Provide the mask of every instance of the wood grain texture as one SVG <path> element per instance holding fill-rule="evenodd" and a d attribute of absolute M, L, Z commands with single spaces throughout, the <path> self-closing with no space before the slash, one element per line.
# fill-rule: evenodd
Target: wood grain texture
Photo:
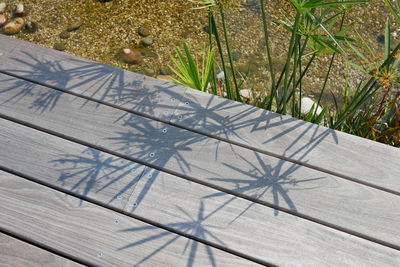
<path fill-rule="evenodd" d="M 208 265 L 221 266 L 252 266 L 256 264 L 230 254 L 150 225 L 118 213 L 78 199 L 7 173 L 0 172 L 0 212 L 2 216 L 1 227 L 11 232 L 16 232 L 25 238 L 47 246 L 64 254 L 83 259 L 87 262 L 97 266 L 204 266 Z"/>
<path fill-rule="evenodd" d="M 43 84 L 55 87 L 63 91 L 68 91 L 98 100 L 113 105 L 134 111 L 139 113 L 169 121 L 175 109 L 187 88 L 128 71 L 77 57 L 61 52 L 43 47 L 23 41 L 19 41 L 18 46 L 12 53 L 2 58 L 3 66 L 0 65 L 0 71 L 14 75 Z M 10 37 L 3 37 L 0 41 L 0 47 L 4 44 L 8 44 Z"/>
<path fill-rule="evenodd" d="M 136 186 L 127 207 L 126 212 L 150 219 L 156 220 L 160 223 L 214 243 L 217 245 L 227 247 L 263 261 L 272 263 L 278 266 L 376 266 L 396 264 L 400 259 L 400 251 L 387 248 L 354 236 L 343 233 L 285 213 L 281 213 L 270 208 L 194 183 L 185 181 L 169 174 L 149 169 Z M 367 252 L 369 257 L 364 257 Z"/>
<path fill-rule="evenodd" d="M 100 152 L 91 154 L 98 154 L 97 160 L 92 160 L 92 155 L 81 152 L 88 150 L 80 145 L 7 121 L 0 120 L 0 126 L 3 133 L 0 137 L 0 148 L 4 151 L 0 155 L 0 165 L 56 187 L 60 187 L 94 199 L 108 206 L 113 206 L 120 209 L 121 205 L 115 204 L 122 202 L 126 212 L 160 224 L 196 238 L 256 259 L 263 262 L 271 262 L 278 265 L 289 265 L 299 263 L 306 265 L 314 264 L 328 265 L 332 262 L 350 265 L 388 263 L 391 257 L 400 257 L 400 253 L 373 243 L 267 207 L 191 182 L 175 176 L 147 168 L 139 180 L 125 172 L 126 177 L 115 183 L 100 183 L 105 175 L 113 177 L 115 169 L 95 162 L 117 162 L 111 159 L 116 157 Z M 97 169 L 91 175 L 92 180 L 100 181 L 94 185 L 85 184 L 85 194 L 77 190 L 80 184 L 87 180 L 87 170 Z M 124 193 L 124 200 L 115 200 L 128 185 L 132 188 L 130 198 Z M 366 250 L 375 252 L 367 260 L 362 257 Z M 130 166 L 129 161 L 121 159 L 117 163 L 123 166 Z M 64 161 L 65 155 L 73 159 L 81 159 L 73 164 L 67 160 Z M 54 178 L 66 176 L 65 184 Z M 57 165 L 49 164 L 57 161 Z M 98 187 L 103 189 L 98 193 Z M 299 247 L 303 248 L 300 252 Z"/>
<path fill-rule="evenodd" d="M 400 220 L 400 205 L 398 196 L 285 161 L 271 157 L 204 136 L 145 118 L 127 113 L 117 109 L 91 102 L 66 94 L 60 96 L 51 111 L 35 112 L 30 109 L 30 103 L 34 103 L 37 98 L 47 94 L 53 90 L 33 84 L 30 93 L 17 101 L 3 101 L 0 107 L 0 113 L 77 139 L 147 164 L 191 179 L 197 182 L 204 183 L 245 196 L 250 199 L 289 210 L 294 213 L 306 215 L 327 223 L 331 224 L 399 246 L 400 242 L 400 229 L 396 226 Z M 6 122 L 2 122 L 3 129 L 10 127 L 7 135 L 5 129 L 1 139 L 7 140 L 17 132 L 25 132 Z M 4 149 L 10 149 L 12 143 L 19 144 L 21 139 L 3 144 Z M 9 99 L 9 91 L 0 95 L 0 100 Z M 29 141 L 29 131 L 24 134 Z M 8 80 L 1 84 L 7 87 Z M 7 157 L 2 162 L 8 162 Z"/>
<path fill-rule="evenodd" d="M 143 173 L 145 166 L 126 160 L 50 135 L 18 125 L 14 123 L 2 120 L 3 124 L 1 128 L 0 136 L 5 138 L 1 141 L 0 166 L 28 176 L 36 179 L 41 182 L 63 190 L 71 192 L 79 196 L 104 203 L 111 207 L 122 211 L 136 183 Z"/>
<path fill-rule="evenodd" d="M 0 70 L 42 83 L 79 94 L 165 121 L 188 128 L 232 142 L 251 147 L 269 153 L 290 159 L 315 168 L 375 185 L 400 194 L 400 170 L 395 165 L 400 156 L 400 150 L 395 148 L 308 123 L 302 121 L 207 94 L 129 72 L 109 66 L 82 59 L 18 40 L 19 44 L 12 57 L 3 57 L 4 68 L 0 66 Z M 3 36 L 0 40 L 0 47 L 16 40 Z M 180 104 L 174 117 L 170 117 L 179 102 Z"/>
<path fill-rule="evenodd" d="M 400 149 L 334 130 L 268 111 L 193 90 L 187 90 L 184 97 L 186 103 L 181 103 L 177 109 L 171 122 L 175 124 L 195 130 L 199 132 L 243 145 L 290 159 L 315 168 L 345 176 L 391 190 L 400 193 L 400 169 L 396 167 L 400 156 Z"/>
<path fill-rule="evenodd" d="M 2 56 L 6 56 L 6 53 L 8 56 L 8 53 L 12 52 L 17 46 L 21 44 L 21 41 L 17 39 L 0 34 L 0 59 L 0 65 L 3 65 L 1 64 L 7 61 L 1 57 Z"/>
<path fill-rule="evenodd" d="M 4 234 L 0 233 L 0 266 L 5 267 L 31 267 L 38 266 L 49 267 L 53 266 L 66 267 L 76 267 L 83 266 L 72 261 L 35 246 L 24 242 Z"/>

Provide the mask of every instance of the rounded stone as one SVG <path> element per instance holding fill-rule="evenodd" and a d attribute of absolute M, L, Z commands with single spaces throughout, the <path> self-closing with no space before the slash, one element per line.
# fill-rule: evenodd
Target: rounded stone
<path fill-rule="evenodd" d="M 34 33 L 38 31 L 39 27 L 37 23 L 32 21 L 28 21 L 27 23 L 26 21 L 25 27 L 25 31 L 28 33 Z"/>
<path fill-rule="evenodd" d="M 300 111 L 302 115 L 307 115 L 311 110 L 314 105 L 314 111 L 315 109 L 316 103 L 310 98 L 306 97 L 302 97 L 304 98 L 301 98 L 301 106 Z M 322 108 L 319 106 L 318 106 L 315 114 L 318 116 L 322 111 Z"/>
<path fill-rule="evenodd" d="M 23 17 L 27 16 L 27 12 L 23 4 L 22 3 L 18 3 L 20 4 L 17 4 L 15 9 L 14 11 L 14 15 L 18 17 Z"/>
<path fill-rule="evenodd" d="M 0 27 L 1 27 L 7 24 L 8 20 L 8 16 L 5 14 L 0 14 Z"/>
<path fill-rule="evenodd" d="M 55 43 L 53 47 L 54 49 L 60 51 L 64 51 L 66 49 L 64 44 L 60 43 Z"/>
<path fill-rule="evenodd" d="M 145 75 L 152 77 L 154 77 L 156 73 L 154 69 L 150 68 L 146 68 L 145 70 L 144 68 Z"/>
<path fill-rule="evenodd" d="M 146 37 L 150 35 L 150 33 L 149 29 L 143 26 L 142 26 L 138 28 L 138 34 L 143 37 Z"/>
<path fill-rule="evenodd" d="M 133 64 L 137 64 L 141 62 L 143 58 L 143 57 L 139 50 L 135 49 L 128 48 L 124 48 L 120 50 L 119 49 L 119 54 L 126 63 Z"/>
<path fill-rule="evenodd" d="M 59 35 L 60 38 L 63 39 L 68 39 L 70 36 L 70 32 L 68 31 L 62 31 Z"/>
<path fill-rule="evenodd" d="M 381 34 L 377 36 L 377 42 L 381 44 L 385 44 L 385 36 L 382 34 Z"/>
<path fill-rule="evenodd" d="M 151 46 L 153 43 L 153 39 L 151 38 L 145 37 L 147 38 L 143 38 L 141 41 L 141 43 L 142 45 L 148 47 L 146 46 Z"/>
<path fill-rule="evenodd" d="M 142 55 L 147 58 L 152 58 L 157 59 L 159 57 L 157 53 L 148 48 L 141 48 L 143 49 L 139 49 Z"/>
<path fill-rule="evenodd" d="M 83 24 L 79 21 L 69 24 L 67 28 L 65 29 L 70 32 L 78 30 L 82 25 Z"/>
<path fill-rule="evenodd" d="M 3 32 L 10 35 L 19 33 L 23 28 L 25 24 L 25 20 L 22 18 L 17 18 L 7 23 L 3 28 Z"/>
<path fill-rule="evenodd" d="M 171 70 L 168 66 L 162 66 L 160 69 L 160 74 L 163 75 L 172 75 L 173 73 Z"/>
<path fill-rule="evenodd" d="M 249 99 L 253 98 L 253 93 L 251 89 L 241 89 L 240 91 L 240 95 L 244 98 Z"/>

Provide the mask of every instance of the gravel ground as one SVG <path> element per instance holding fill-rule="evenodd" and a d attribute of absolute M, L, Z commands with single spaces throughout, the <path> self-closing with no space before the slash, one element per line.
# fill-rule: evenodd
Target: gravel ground
<path fill-rule="evenodd" d="M 19 33 L 14 37 L 52 48 L 56 42 L 64 44 L 67 53 L 86 58 L 99 62 L 135 71 L 144 70 L 148 74 L 154 76 L 158 74 L 161 67 L 170 63 L 170 56 L 173 52 L 175 46 L 181 45 L 182 41 L 186 41 L 193 50 L 201 52 L 207 42 L 208 35 L 202 29 L 208 24 L 205 12 L 201 10 L 193 10 L 194 5 L 186 0 L 115 0 L 104 3 L 94 0 L 21 0 L 29 13 L 27 18 L 38 23 L 41 30 L 33 34 Z M 250 68 L 252 73 L 243 86 L 248 89 L 251 85 L 260 90 L 268 86 L 268 78 L 262 45 L 263 41 L 261 22 L 255 0 L 243 0 L 241 10 L 230 10 L 227 14 L 231 40 L 237 67 L 242 70 Z M 383 3 L 376 0 L 350 11 L 348 22 L 353 22 L 362 39 L 367 41 L 374 51 L 383 51 L 382 45 L 378 43 L 377 38 L 383 32 L 384 22 L 389 15 Z M 144 61 L 138 65 L 130 65 L 123 62 L 116 56 L 118 50 L 125 47 L 138 48 L 141 38 L 137 32 L 139 26 L 146 26 L 150 31 L 150 37 L 154 40 L 154 44 L 143 51 L 146 55 Z M 322 86 L 324 75 L 324 71 L 327 67 L 329 58 L 320 56 L 311 69 L 311 78 L 306 79 L 303 85 L 309 95 L 316 95 Z M 288 35 L 280 28 L 272 25 L 271 34 L 273 43 L 272 47 L 274 54 L 274 63 L 277 68 L 283 67 Z M 278 0 L 265 0 L 271 20 L 278 20 L 290 13 L 290 9 L 286 1 Z M 327 87 L 335 93 L 343 87 L 344 56 L 340 56 L 338 60 L 331 80 Z M 77 31 L 73 31 L 68 39 L 62 39 L 58 36 L 69 25 L 80 20 L 83 24 Z M 355 82 L 360 78 L 359 74 L 351 71 L 351 80 Z M 8 10 L 17 2 L 13 0 L 0 0 L 8 4 Z"/>

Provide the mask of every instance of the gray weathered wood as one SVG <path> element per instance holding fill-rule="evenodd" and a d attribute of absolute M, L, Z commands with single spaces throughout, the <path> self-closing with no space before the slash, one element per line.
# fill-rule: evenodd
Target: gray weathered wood
<path fill-rule="evenodd" d="M 136 182 L 141 176 L 145 168 L 144 166 L 131 161 L 126 160 L 71 142 L 10 122 L 2 120 L 0 135 L 4 139 L 0 141 L 0 166 L 37 179 L 42 182 L 73 193 L 80 196 L 105 203 L 109 206 L 122 211 L 132 191 Z"/>
<path fill-rule="evenodd" d="M 169 174 L 154 170 L 148 170 L 138 183 L 126 208 L 127 212 L 143 217 L 157 219 L 159 223 L 177 228 L 191 235 L 206 239 L 219 245 L 242 252 L 248 255 L 274 264 L 278 266 L 329 266 L 333 264 L 337 266 L 362 266 L 389 265 L 394 264 L 400 260 L 400 251 L 386 248 L 365 240 L 314 223 L 285 213 L 280 213 L 270 208 L 220 192 L 216 190 L 185 181 Z M 364 257 L 367 252 L 369 257 Z"/>
<path fill-rule="evenodd" d="M 11 53 L 3 56 L 0 65 L 0 71 L 25 78 L 40 83 L 58 88 L 63 91 L 69 91 L 104 102 L 150 116 L 159 118 L 168 122 L 187 88 L 121 69 L 80 58 L 61 52 L 43 47 L 23 41 L 19 41 L 17 48 Z M 0 51 L 2 51 L 2 45 L 7 44 L 10 38 L 5 36 L 0 39 Z"/>
<path fill-rule="evenodd" d="M 254 266 L 254 263 L 225 252 L 161 229 L 99 206 L 78 199 L 4 172 L 0 172 L 0 214 L 2 214 L 1 227 L 12 233 L 17 233 L 25 238 L 54 249 L 64 254 L 71 255 L 97 266 L 130 266 L 134 265 L 159 266 L 204 266 L 208 265 L 229 266 Z"/>
<path fill-rule="evenodd" d="M 148 78 L 126 71 L 75 57 L 56 51 L 25 42 L 20 41 L 11 58 L 3 57 L 4 68 L 0 66 L 0 71 L 4 71 L 68 91 L 87 96 L 127 109 L 168 122 L 179 99 L 181 104 L 172 118 L 172 123 L 229 141 L 254 148 L 275 155 L 287 158 L 318 169 L 375 185 L 400 194 L 400 169 L 395 167 L 400 154 L 399 149 L 394 148 L 311 124 L 253 107 L 177 86 L 166 82 Z M 0 47 L 14 40 L 4 36 L 0 40 Z"/>
<path fill-rule="evenodd" d="M 55 266 L 64 267 L 76 267 L 83 266 L 72 261 L 35 246 L 24 242 L 4 234 L 0 233 L 0 266 L 5 267 L 29 267 L 40 266 L 47 267 Z"/>
<path fill-rule="evenodd" d="M 400 246 L 400 229 L 395 226 L 400 219 L 400 198 L 395 195 L 349 181 L 311 169 L 271 157 L 197 134 L 124 112 L 120 110 L 91 102 L 66 94 L 60 96 L 51 112 L 34 112 L 28 107 L 39 97 L 54 90 L 32 84 L 30 94 L 17 101 L 4 102 L 0 106 L 0 113 L 83 141 L 151 165 L 211 186 L 216 186 L 245 196 L 255 201 L 260 201 L 289 210 L 294 213 L 301 214 L 378 239 Z M 0 94 L 0 100 L 9 99 L 9 93 Z M 19 131 L 11 128 L 8 135 Z M 11 142 L 3 146 L 10 149 Z M 7 87 L 8 81 L 1 84 Z M 2 123 L 4 129 L 6 124 Z"/>
<path fill-rule="evenodd" d="M 181 104 L 177 109 L 171 122 L 203 133 L 227 140 L 299 162 L 302 164 L 333 173 L 338 174 L 382 187 L 400 194 L 400 169 L 396 167 L 400 157 L 400 149 L 389 146 L 369 140 L 296 119 L 221 98 L 193 90 L 187 90 L 184 97 L 187 102 Z"/>
<path fill-rule="evenodd" d="M 390 262 L 389 258 L 397 254 L 391 249 L 383 248 L 377 244 L 319 225 L 247 200 L 241 199 L 208 187 L 187 181 L 181 178 L 147 168 L 140 181 L 128 173 L 118 183 L 101 186 L 105 192 L 110 192 L 111 196 L 106 198 L 97 192 L 97 188 L 85 187 L 87 194 L 94 200 L 119 208 L 122 206 L 114 204 L 109 199 L 115 200 L 118 193 L 129 184 L 134 190 L 128 202 L 121 200 L 124 204 L 126 212 L 155 222 L 213 244 L 247 255 L 260 261 L 283 265 L 300 264 L 307 265 L 311 264 L 328 265 L 332 262 L 355 265 Z M 100 162 L 108 162 L 115 157 L 102 152 L 86 154 L 87 149 L 79 145 L 11 122 L 0 120 L 1 133 L 0 138 L 0 148 L 4 151 L 0 155 L 0 165 L 14 170 L 27 176 L 35 178 L 41 182 L 76 192 L 75 185 L 87 177 L 86 169 L 91 170 L 90 164 L 96 164 L 91 155 L 96 153 Z M 101 163 L 102 169 L 97 169 L 98 177 L 94 173 L 91 179 L 96 180 L 106 174 L 113 177 L 113 170 Z M 374 253 L 367 260 L 362 257 L 366 250 L 374 252 L 377 248 L 378 253 Z M 56 178 L 65 176 L 67 171 L 69 178 L 62 183 Z M 64 158 L 66 154 L 71 159 L 81 159 L 73 164 Z M 126 160 L 120 159 L 118 163 L 123 166 L 131 165 Z M 338 260 L 336 254 L 332 254 L 333 249 L 344 255 Z M 373 207 L 374 209 L 384 209 L 384 205 Z M 304 248 L 299 252 L 298 247 Z M 57 165 L 51 163 L 57 161 Z"/>
<path fill-rule="evenodd" d="M 7 61 L 4 59 L 6 55 L 14 50 L 17 46 L 21 44 L 21 41 L 17 39 L 0 34 L 0 65 L 5 62 Z"/>

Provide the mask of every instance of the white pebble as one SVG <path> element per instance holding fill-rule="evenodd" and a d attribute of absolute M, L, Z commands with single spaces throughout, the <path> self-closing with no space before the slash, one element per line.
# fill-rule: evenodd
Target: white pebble
<path fill-rule="evenodd" d="M 305 97 L 304 96 L 301 100 L 301 114 L 303 115 L 307 115 L 310 111 L 313 105 L 314 105 L 314 108 L 316 104 L 311 98 Z M 319 105 L 317 108 L 316 115 L 318 116 L 322 111 L 322 109 Z"/>
<path fill-rule="evenodd" d="M 224 80 L 225 76 L 223 71 L 222 71 L 218 73 L 217 74 L 216 76 L 217 80 Z"/>
<path fill-rule="evenodd" d="M 21 4 L 17 4 L 15 11 L 16 14 L 20 14 L 24 12 L 24 8 L 23 4 L 19 3 Z"/>
<path fill-rule="evenodd" d="M 245 98 L 249 98 L 248 99 L 252 98 L 252 90 L 248 89 L 243 89 L 241 90 L 240 91 L 240 95 Z"/>

